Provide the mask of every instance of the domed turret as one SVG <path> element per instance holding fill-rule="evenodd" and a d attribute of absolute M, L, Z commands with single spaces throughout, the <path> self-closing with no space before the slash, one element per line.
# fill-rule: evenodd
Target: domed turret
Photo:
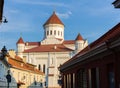
<path fill-rule="evenodd" d="M 87 40 L 84 40 L 80 34 L 81 33 L 79 33 L 75 40 L 75 53 L 76 53 L 80 51 L 88 45 L 88 44 Z"/>
<path fill-rule="evenodd" d="M 54 11 L 53 13 L 50 17 L 45 23 L 43 26 L 44 28 L 45 33 L 44 36 L 44 40 L 40 43 L 44 44 L 46 43 L 49 44 L 55 44 L 55 39 L 64 40 L 64 25 L 57 15 L 56 14 Z"/>
<path fill-rule="evenodd" d="M 45 26 L 51 24 L 57 24 L 64 25 L 57 15 L 56 14 L 55 10 L 52 15 L 50 17 L 45 23 L 43 26 Z"/>
<path fill-rule="evenodd" d="M 17 55 L 21 57 L 22 57 L 22 53 L 24 50 L 25 44 L 22 38 L 23 37 L 20 37 L 16 44 L 17 46 Z"/>

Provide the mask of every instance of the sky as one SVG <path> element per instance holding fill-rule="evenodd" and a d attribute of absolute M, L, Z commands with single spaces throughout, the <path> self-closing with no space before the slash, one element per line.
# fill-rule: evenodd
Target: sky
<path fill-rule="evenodd" d="M 43 25 L 51 15 L 52 15 L 53 11 L 55 11 L 58 16 L 64 24 L 65 26 L 65 31 L 64 36 L 65 34 L 65 40 L 74 40 L 78 34 L 79 33 L 81 34 L 83 38 L 88 40 L 89 44 L 97 39 L 109 30 L 120 22 L 120 9 L 115 9 L 112 3 L 115 0 L 5 0 L 4 7 L 3 17 L 4 16 L 7 18 L 8 22 L 9 23 L 4 23 L 0 24 L 0 50 L 5 45 L 8 50 L 11 49 L 15 49 L 16 51 L 16 43 L 21 36 L 25 42 L 37 42 L 42 40 L 44 35 L 43 36 L 44 32 Z"/>

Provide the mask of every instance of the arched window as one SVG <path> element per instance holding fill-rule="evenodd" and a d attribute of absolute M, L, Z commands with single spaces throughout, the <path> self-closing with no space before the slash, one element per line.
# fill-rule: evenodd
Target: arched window
<path fill-rule="evenodd" d="M 52 29 L 50 32 L 50 35 L 52 35 Z"/>
<path fill-rule="evenodd" d="M 41 70 L 41 65 L 39 63 L 38 69 Z"/>
<path fill-rule="evenodd" d="M 56 35 L 56 30 L 54 30 L 54 35 Z"/>
<path fill-rule="evenodd" d="M 46 67 L 44 63 L 43 67 L 43 71 L 45 74 L 45 69 Z"/>

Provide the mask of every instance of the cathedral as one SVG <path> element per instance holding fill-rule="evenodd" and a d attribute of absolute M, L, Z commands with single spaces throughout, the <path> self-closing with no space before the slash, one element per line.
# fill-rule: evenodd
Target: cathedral
<path fill-rule="evenodd" d="M 88 41 L 84 39 L 83 38 L 80 34 L 80 32 L 76 37 L 76 39 L 72 40 L 65 40 L 64 37 L 64 33 L 65 27 L 63 23 L 57 15 L 56 12 L 53 12 L 51 16 L 49 18 L 43 25 L 44 31 L 44 35 L 42 40 L 38 42 L 34 42 L 30 41 L 31 42 L 26 42 L 25 43 L 24 38 L 20 37 L 17 42 L 16 44 L 17 48 L 17 55 L 21 57 L 21 59 L 22 57 L 24 62 L 36 65 L 36 69 L 37 68 L 43 72 L 45 73 L 46 77 L 46 81 L 45 83 L 46 87 L 51 88 L 60 88 L 60 77 L 59 66 L 63 64 L 63 63 L 67 61 L 76 54 L 88 45 Z"/>

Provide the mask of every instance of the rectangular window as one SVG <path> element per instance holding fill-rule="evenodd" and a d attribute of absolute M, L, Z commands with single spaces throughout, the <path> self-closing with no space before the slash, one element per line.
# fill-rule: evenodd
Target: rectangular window
<path fill-rule="evenodd" d="M 54 35 L 56 35 L 56 29 L 54 32 Z"/>
<path fill-rule="evenodd" d="M 45 68 L 46 68 L 44 63 L 43 67 L 43 71 L 45 74 Z"/>
<path fill-rule="evenodd" d="M 107 66 L 108 74 L 108 78 L 109 88 L 115 88 L 115 79 L 114 74 L 115 76 L 114 72 L 114 68 L 113 64 L 108 64 Z"/>
<path fill-rule="evenodd" d="M 39 63 L 38 69 L 41 70 L 41 65 Z"/>
<path fill-rule="evenodd" d="M 50 32 L 50 35 L 52 35 L 52 29 Z"/>

